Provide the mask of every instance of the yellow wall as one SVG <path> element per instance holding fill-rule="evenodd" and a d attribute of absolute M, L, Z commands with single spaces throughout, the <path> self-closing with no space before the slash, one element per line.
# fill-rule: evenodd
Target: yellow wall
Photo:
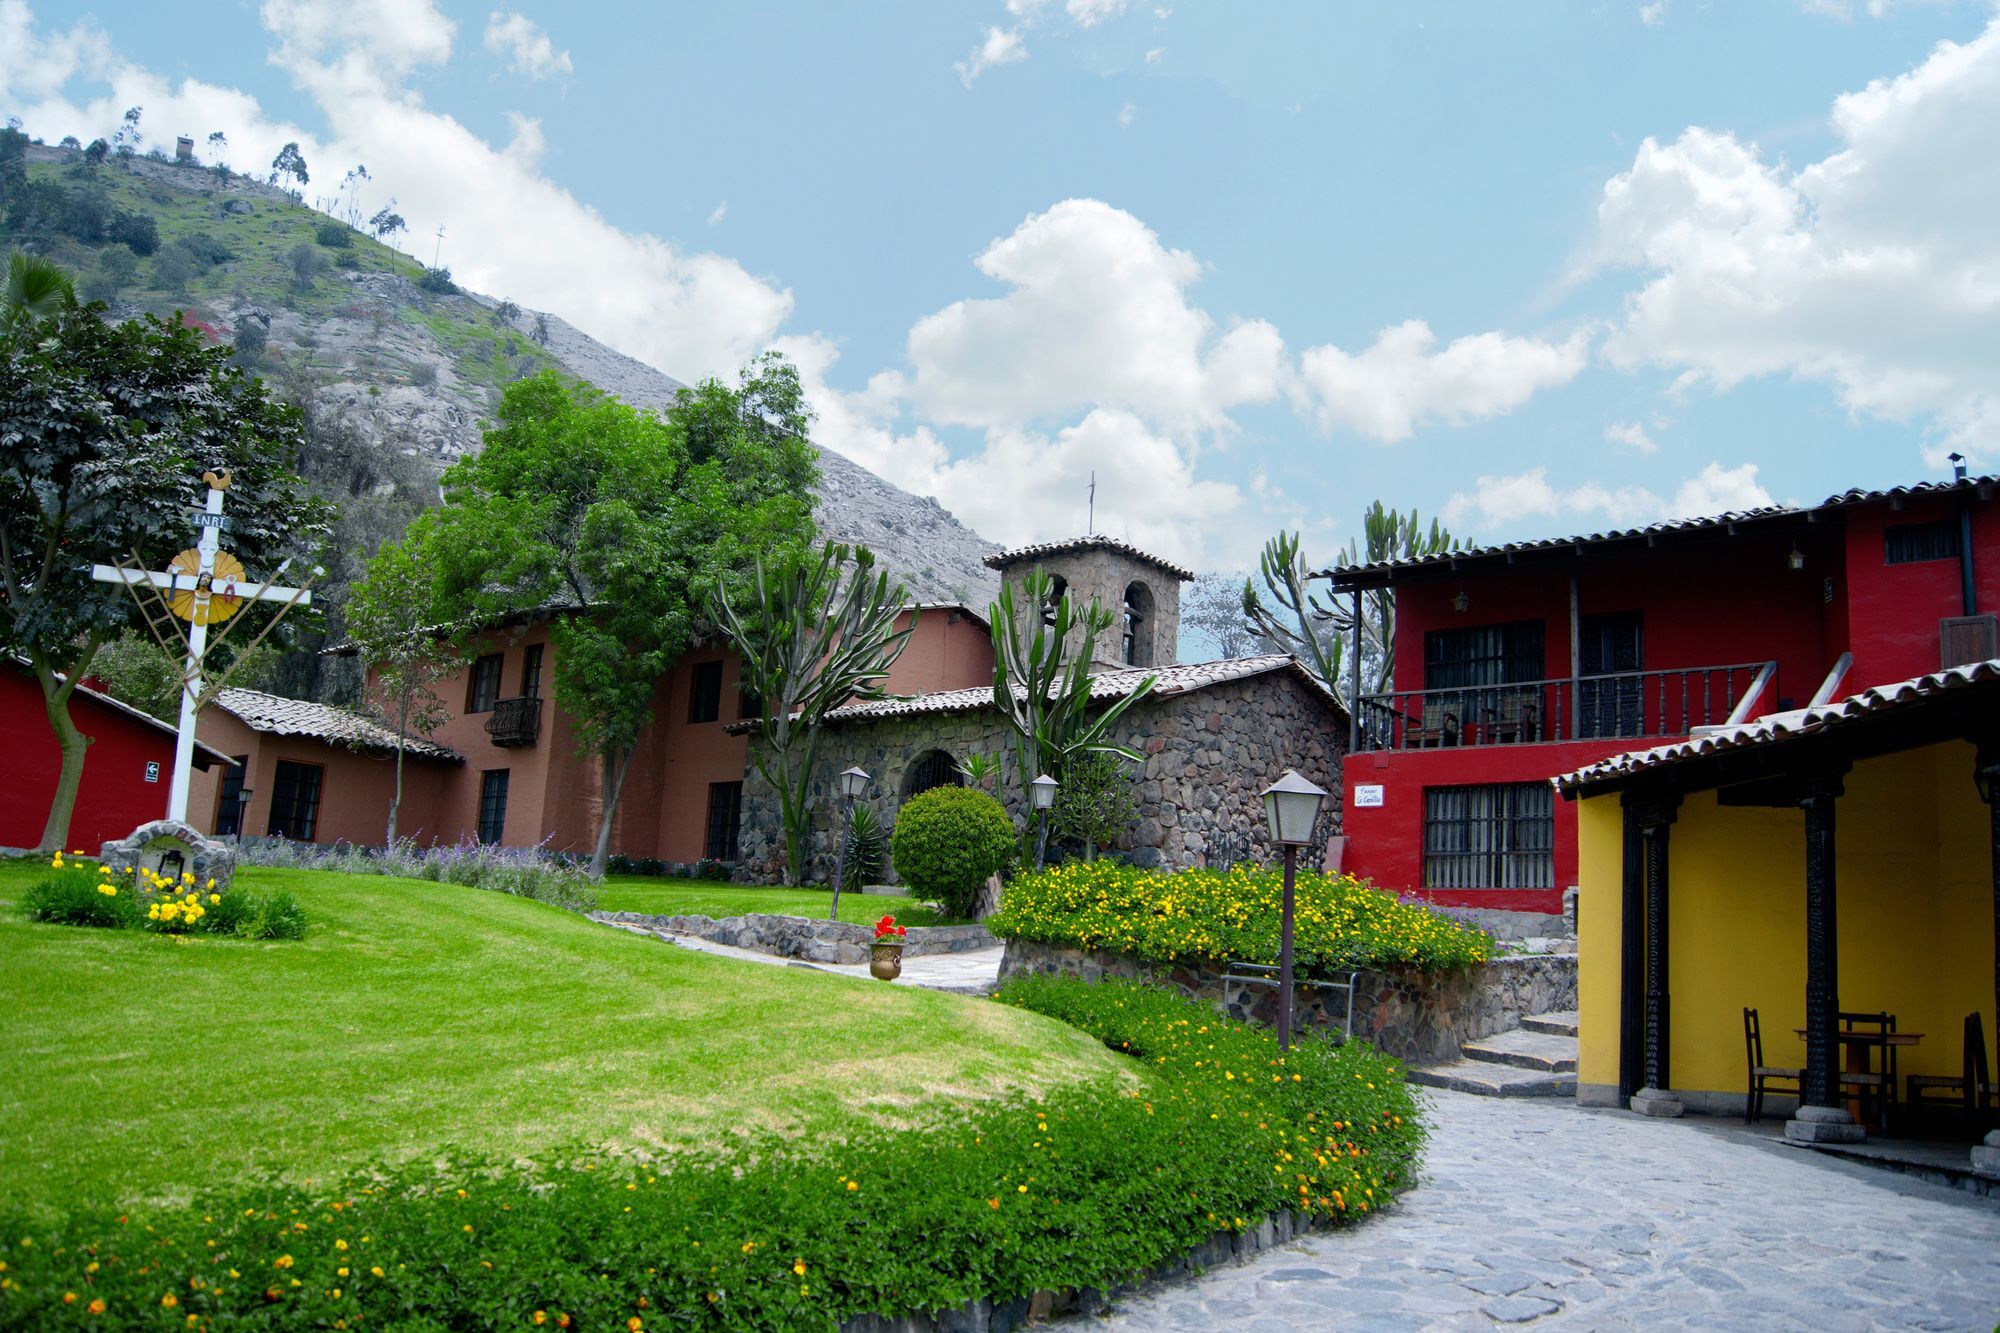
<path fill-rule="evenodd" d="M 1926 1033 L 1921 1045 L 1901 1051 L 1899 1072 L 1959 1073 L 1964 1014 L 1979 1009 L 1993 1034 L 1993 895 L 1988 813 L 1972 784 L 1973 747 L 1958 741 L 1858 763 L 1836 808 L 1836 869 L 1841 1009 L 1894 1012 L 1901 1031 Z M 1678 1090 L 1741 1094 L 1747 1083 L 1741 1012 L 1746 1005 L 1761 1011 L 1767 1064 L 1802 1066 L 1805 970 L 1803 814 L 1796 810 L 1723 807 L 1706 791 L 1685 799 L 1670 842 L 1671 1083 Z M 1622 810 L 1616 794 L 1584 800 L 1580 808 L 1580 1084 L 1616 1086 L 1618 1070 Z"/>

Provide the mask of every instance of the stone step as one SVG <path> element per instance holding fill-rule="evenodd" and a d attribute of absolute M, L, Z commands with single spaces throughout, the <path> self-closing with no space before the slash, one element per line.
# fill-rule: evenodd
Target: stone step
<path fill-rule="evenodd" d="M 1518 1029 L 1464 1044 L 1462 1054 L 1470 1060 L 1513 1066 L 1548 1073 L 1575 1073 L 1580 1048 L 1576 1037 Z"/>
<path fill-rule="evenodd" d="M 1504 1097 L 1573 1097 L 1575 1090 L 1575 1075 L 1571 1073 L 1550 1073 L 1482 1061 L 1462 1060 L 1448 1064 L 1410 1069 L 1406 1076 L 1408 1082 L 1428 1087 L 1447 1089 L 1480 1095 Z"/>
<path fill-rule="evenodd" d="M 1521 1025 L 1525 1030 L 1575 1038 L 1578 1034 L 1579 1014 L 1575 1011 L 1555 1012 L 1523 1017 Z"/>

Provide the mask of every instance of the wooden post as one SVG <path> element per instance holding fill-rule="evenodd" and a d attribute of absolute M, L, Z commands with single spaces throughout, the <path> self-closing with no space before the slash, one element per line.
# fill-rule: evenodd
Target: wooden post
<path fill-rule="evenodd" d="M 1570 738 L 1580 736 L 1580 567 L 1573 563 L 1569 576 L 1569 662 L 1570 694 L 1568 723 Z"/>
<path fill-rule="evenodd" d="M 1350 738 L 1349 753 L 1359 750 L 1361 700 L 1360 691 L 1362 647 L 1364 639 L 1361 617 L 1362 613 L 1362 592 L 1357 588 L 1352 595 L 1352 622 L 1354 634 L 1352 658 L 1350 665 Z M 1393 645 L 1385 645 L 1385 651 L 1393 651 Z"/>
<path fill-rule="evenodd" d="M 1644 977 L 1646 960 L 1644 926 L 1645 895 L 1643 850 L 1638 813 L 1629 796 L 1622 797 L 1623 835 L 1620 964 L 1621 970 L 1619 1027 L 1620 1035 L 1619 1096 L 1622 1101 L 1637 1093 L 1644 1084 Z"/>
<path fill-rule="evenodd" d="M 1683 1113 L 1683 1106 L 1670 1087 L 1669 925 L 1669 832 L 1681 799 L 1676 793 L 1636 801 L 1628 810 L 1628 818 L 1639 827 L 1644 881 L 1644 1085 L 1630 1100 L 1631 1109 L 1653 1116 L 1676 1117 Z"/>
<path fill-rule="evenodd" d="M 1805 815 L 1806 937 L 1807 947 L 1806 1010 L 1806 1061 L 1799 1112 L 1786 1128 L 1787 1138 L 1806 1142 L 1858 1142 L 1866 1139 L 1862 1127 L 1855 1123 L 1841 1102 L 1837 1036 L 1839 1008 L 1835 812 L 1846 764 L 1821 765 L 1798 798 Z"/>

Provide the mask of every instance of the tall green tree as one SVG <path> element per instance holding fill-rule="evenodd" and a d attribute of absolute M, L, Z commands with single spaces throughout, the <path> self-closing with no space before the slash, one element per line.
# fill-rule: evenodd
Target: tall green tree
<path fill-rule="evenodd" d="M 709 590 L 741 580 L 760 552 L 785 553 L 811 540 L 811 445 L 799 436 L 775 437 L 738 412 L 736 428 L 719 430 L 698 459 L 689 448 L 689 399 L 709 404 L 733 391 L 712 382 L 692 391 L 662 418 L 545 372 L 510 385 L 483 449 L 448 469 L 430 551 L 437 578 L 438 610 L 445 619 L 475 625 L 527 607 L 568 606 L 552 631 L 555 694 L 584 749 L 602 762 L 602 799 L 592 867 L 600 875 L 607 861 L 618 802 L 660 678 L 710 627 L 707 617 Z"/>
<path fill-rule="evenodd" d="M 1132 692 L 1099 708 L 1092 708 L 1092 665 L 1097 639 L 1112 628 L 1115 614 L 1095 601 L 1080 609 L 1067 593 L 1056 599 L 1053 577 L 1036 567 L 1021 580 L 1018 606 L 1013 582 L 1006 583 L 989 610 L 995 649 L 994 700 L 1012 734 L 1023 811 L 1032 810 L 1031 781 L 1045 772 L 1059 780 L 1074 756 L 1104 752 L 1138 762 L 1139 754 L 1108 739 L 1124 712 L 1152 692 L 1157 677 L 1146 675 Z M 1053 614 L 1042 614 L 1053 601 Z M 1075 650 L 1069 647 L 1075 630 Z"/>
<path fill-rule="evenodd" d="M 1394 592 L 1386 588 L 1363 592 L 1358 623 L 1351 603 L 1322 598 L 1310 590 L 1313 573 L 1304 560 L 1298 535 L 1281 532 L 1265 544 L 1260 560 L 1261 594 L 1252 580 L 1246 580 L 1242 592 L 1243 615 L 1255 630 L 1301 660 L 1345 705 L 1353 707 L 1347 654 L 1359 643 L 1362 695 L 1385 693 L 1393 688 L 1395 613 Z M 1377 499 L 1363 515 L 1363 536 L 1336 555 L 1335 567 L 1344 568 L 1393 560 L 1421 559 L 1460 549 L 1460 543 L 1434 518 L 1425 526 L 1415 509 L 1405 513 L 1387 508 Z"/>
<path fill-rule="evenodd" d="M 370 560 L 364 577 L 352 585 L 344 608 L 346 629 L 368 675 L 362 703 L 395 733 L 395 778 L 385 834 L 385 847 L 393 847 L 397 839 L 406 752 L 411 739 L 432 734 L 452 714 L 434 688 L 460 668 L 465 654 L 445 628 L 434 597 L 434 514 L 420 515 L 403 541 L 384 544 Z"/>
<path fill-rule="evenodd" d="M 252 572 L 268 572 L 289 556 L 309 553 L 328 531 L 328 508 L 309 496 L 295 469 L 301 429 L 296 412 L 267 398 L 260 382 L 246 377 L 190 327 L 149 316 L 115 326 L 103 321 L 103 306 L 78 307 L 71 301 L 38 318 L 13 307 L 0 323 L 0 650 L 27 658 L 63 759 L 40 844 L 44 851 L 64 847 L 90 741 L 69 713 L 69 697 L 104 643 L 127 628 L 134 610 L 127 591 L 91 580 L 89 566 L 139 555 L 158 562 L 197 540 L 190 513 L 201 506 L 205 470 L 231 475 L 227 546 Z"/>
<path fill-rule="evenodd" d="M 723 633 L 742 661 L 743 678 L 763 703 L 754 761 L 761 776 L 778 794 L 786 844 L 785 883 L 803 883 L 810 847 L 812 782 L 816 772 L 819 735 L 827 713 L 849 701 L 882 697 L 882 683 L 914 632 L 916 614 L 900 631 L 894 624 L 908 601 L 903 586 L 875 567 L 875 556 L 866 548 L 830 543 L 818 550 L 768 564 L 760 557 L 746 589 L 719 588 L 715 604 Z"/>

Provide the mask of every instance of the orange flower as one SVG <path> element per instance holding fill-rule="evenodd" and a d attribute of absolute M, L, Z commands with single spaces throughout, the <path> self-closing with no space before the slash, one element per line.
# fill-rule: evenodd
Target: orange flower
<path fill-rule="evenodd" d="M 91 1315 L 100 1315 L 104 1313 L 106 1309 L 106 1305 L 103 1299 L 99 1298 L 91 1301 L 86 1308 Z"/>

